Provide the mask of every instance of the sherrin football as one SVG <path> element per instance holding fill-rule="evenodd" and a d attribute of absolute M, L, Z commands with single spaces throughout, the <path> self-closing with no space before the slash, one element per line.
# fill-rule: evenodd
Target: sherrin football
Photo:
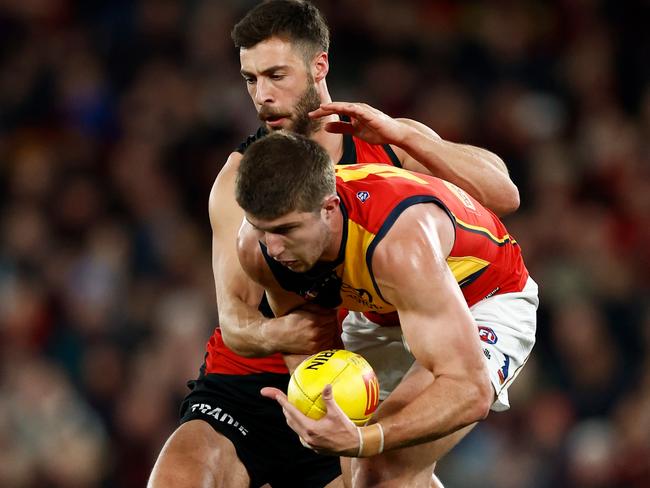
<path fill-rule="evenodd" d="M 288 388 L 288 400 L 309 418 L 318 419 L 324 416 L 326 412 L 326 406 L 321 396 L 324 388 L 327 384 L 331 384 L 334 398 L 337 404 L 350 419 L 358 426 L 364 425 L 376 409 L 379 402 L 379 383 L 374 371 L 368 362 L 360 355 L 350 351 L 342 350 L 324 350 L 304 360 L 296 369 L 291 376 Z"/>

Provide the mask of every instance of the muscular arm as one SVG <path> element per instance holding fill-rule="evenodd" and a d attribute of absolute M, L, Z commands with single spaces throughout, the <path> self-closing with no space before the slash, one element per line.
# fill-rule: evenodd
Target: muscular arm
<path fill-rule="evenodd" d="M 469 193 L 482 204 L 490 209 L 498 215 L 504 215 L 515 211 L 519 205 L 519 191 L 509 177 L 507 168 L 502 159 L 489 151 L 474 146 L 455 143 L 443 139 L 431 129 L 425 125 L 410 119 L 395 119 L 364 103 L 331 102 L 310 113 L 311 117 L 317 118 L 335 114 L 342 114 L 351 117 L 351 122 L 329 122 L 325 124 L 325 129 L 330 132 L 352 134 L 372 144 L 391 144 L 403 167 L 410 170 L 431 174 L 455 184 Z"/>
<path fill-rule="evenodd" d="M 457 284 L 445 261 L 453 244 L 454 234 L 453 226 L 445 213 L 433 204 L 413 205 L 403 212 L 376 249 L 372 261 L 375 280 L 384 297 L 396 306 L 404 335 L 420 367 L 425 368 L 433 374 L 434 380 L 413 398 L 386 399 L 376 417 L 384 432 L 384 450 L 390 450 L 438 439 L 486 417 L 494 398 L 494 392 L 483 356 L 475 323 Z M 279 402 L 289 425 L 307 445 L 319 452 L 356 456 L 360 453 L 359 432 L 334 401 L 330 386 L 322 392 L 328 413 L 319 420 L 310 419 L 289 403 L 285 394 L 276 388 L 263 388 L 262 394 Z"/>
<path fill-rule="evenodd" d="M 385 449 L 392 449 L 437 439 L 484 418 L 489 410 L 494 394 L 482 354 L 475 324 L 458 286 L 445 261 L 454 239 L 452 224 L 442 210 L 432 204 L 414 206 L 405 211 L 377 248 L 373 261 L 373 268 L 378 285 L 386 299 L 397 307 L 404 336 L 419 364 L 433 372 L 435 379 L 432 384 L 411 401 L 396 412 L 380 420 L 385 432 Z"/>
<path fill-rule="evenodd" d="M 504 215 L 515 211 L 519 206 L 519 191 L 510 178 L 505 164 L 502 159 L 492 152 L 475 146 L 456 143 L 444 140 L 434 131 L 425 125 L 411 119 L 395 119 L 403 124 L 399 142 L 395 143 L 393 148 L 405 169 L 431 174 L 455 184 L 469 193 L 481 203 L 499 215 Z"/>
<path fill-rule="evenodd" d="M 257 309 L 262 297 L 263 289 L 246 275 L 240 265 L 237 254 L 237 234 L 243 219 L 243 212 L 237 204 L 234 195 L 234 184 L 241 154 L 232 153 L 216 180 L 211 191 L 209 202 L 209 215 L 213 233 L 212 252 L 212 262 L 219 316 L 219 322 L 225 343 L 235 352 L 243 356 L 255 357 L 268 355 L 276 352 L 295 353 L 303 353 L 316 352 L 324 347 L 323 331 L 315 324 L 322 318 L 317 314 L 304 310 L 298 310 L 289 315 L 272 319 L 265 318 Z"/>
<path fill-rule="evenodd" d="M 310 354 L 329 348 L 342 348 L 339 330 L 335 311 L 310 305 L 299 295 L 285 290 L 277 283 L 261 252 L 258 240 L 260 233 L 254 229 L 251 225 L 244 221 L 241 226 L 237 241 L 238 257 L 243 269 L 258 285 L 264 287 L 270 306 L 276 317 L 288 316 L 295 315 L 296 311 L 306 307 L 322 319 L 309 330 L 320 332 L 318 336 L 321 341 L 315 344 L 312 350 L 302 349 L 295 350 L 296 354 L 284 354 L 284 361 L 291 372 Z M 282 336 L 285 341 L 295 340 L 294 336 L 301 333 L 295 326 L 287 331 L 288 337 Z"/>
<path fill-rule="evenodd" d="M 211 191 L 209 201 L 209 215 L 213 233 L 212 246 L 212 264 L 215 283 L 220 326 L 222 330 L 224 340 L 229 347 L 239 354 L 250 356 L 272 354 L 276 346 L 264 334 L 269 322 L 257 309 L 262 297 L 263 289 L 248 278 L 240 268 L 236 253 L 236 236 L 243 217 L 243 212 L 236 203 L 234 196 L 234 182 L 238 165 L 242 155 L 238 153 L 232 153 L 216 180 Z"/>

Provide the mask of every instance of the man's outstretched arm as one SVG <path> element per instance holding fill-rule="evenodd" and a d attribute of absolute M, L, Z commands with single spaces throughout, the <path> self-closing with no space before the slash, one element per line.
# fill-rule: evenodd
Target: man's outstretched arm
<path fill-rule="evenodd" d="M 334 113 L 350 116 L 351 122 L 333 122 L 325 125 L 325 129 L 331 132 L 352 134 L 370 143 L 377 144 L 390 144 L 405 169 L 431 174 L 455 184 L 466 191 L 481 203 L 499 216 L 514 212 L 519 206 L 519 191 L 510 178 L 505 164 L 499 156 L 485 149 L 470 145 L 456 143 L 444 140 L 433 130 L 422 123 L 409 119 L 395 119 L 364 103 L 334 102 L 325 104 L 309 115 L 313 117 L 323 117 Z"/>
<path fill-rule="evenodd" d="M 396 119 L 413 130 L 405 130 L 401 141 L 394 144 L 399 158 L 400 149 L 405 153 L 401 159 L 404 169 L 422 172 L 427 170 L 435 176 L 455 184 L 466 191 L 482 204 L 501 217 L 517 210 L 520 202 L 519 191 L 510 178 L 507 167 L 501 158 L 490 151 L 473 145 L 456 143 L 442 139 L 434 130 L 419 122 L 408 119 Z"/>

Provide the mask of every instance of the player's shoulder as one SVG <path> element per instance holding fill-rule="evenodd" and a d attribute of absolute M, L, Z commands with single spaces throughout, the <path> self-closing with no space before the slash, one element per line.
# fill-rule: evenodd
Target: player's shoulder
<path fill-rule="evenodd" d="M 242 154 L 235 151 L 231 153 L 215 179 L 209 195 L 208 209 L 211 222 L 214 227 L 217 215 L 231 214 L 236 215 L 238 207 L 234 198 L 236 176 L 239 165 L 242 158 Z"/>
<path fill-rule="evenodd" d="M 210 195 L 211 199 L 228 188 L 234 188 L 234 183 L 239 165 L 243 156 L 241 153 L 235 151 L 230 154 L 222 168 L 220 170 L 215 179 Z"/>
<path fill-rule="evenodd" d="M 259 242 L 257 234 L 251 224 L 247 221 L 243 221 L 237 236 L 237 244 L 240 255 L 245 257 L 247 261 L 259 264 L 260 258 L 263 259 L 261 251 L 259 247 Z"/>
<path fill-rule="evenodd" d="M 266 287 L 277 286 L 272 273 L 266 262 L 260 246 L 259 237 L 257 233 L 250 223 L 244 220 L 241 225 L 237 237 L 237 251 L 240 263 L 243 269 L 252 279 Z"/>
<path fill-rule="evenodd" d="M 377 247 L 375 253 L 374 266 L 378 268 L 390 269 L 404 267 L 406 270 L 408 265 L 407 261 L 412 260 L 414 265 L 421 259 L 430 259 L 432 248 L 445 259 L 449 254 L 455 240 L 455 227 L 446 210 L 434 201 L 411 205 L 404 209 L 396 218 Z M 384 266 L 380 266 L 379 262 L 383 262 Z M 395 252 L 398 248 L 402 252 Z"/>
<path fill-rule="evenodd" d="M 219 172 L 212 187 L 211 195 L 211 199 L 225 186 L 229 188 L 234 184 L 238 168 L 244 153 L 251 144 L 268 134 L 268 132 L 264 127 L 260 127 L 255 133 L 250 135 L 232 152 Z"/>

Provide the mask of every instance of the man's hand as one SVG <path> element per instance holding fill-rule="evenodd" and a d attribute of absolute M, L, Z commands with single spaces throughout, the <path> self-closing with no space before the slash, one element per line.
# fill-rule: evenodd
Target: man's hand
<path fill-rule="evenodd" d="M 407 125 L 364 103 L 334 102 L 321 104 L 319 108 L 309 113 L 310 118 L 319 118 L 334 114 L 350 116 L 351 122 L 338 121 L 326 123 L 324 127 L 326 131 L 336 133 L 351 134 L 371 144 L 389 144 L 400 145 L 406 135 L 412 128 Z"/>
<path fill-rule="evenodd" d="M 505 164 L 499 156 L 485 149 L 465 144 L 454 143 L 443 139 L 433 130 L 420 122 L 408 119 L 395 119 L 372 107 L 362 103 L 333 102 L 324 104 L 308 115 L 313 118 L 325 117 L 334 114 L 350 116 L 351 122 L 338 121 L 325 123 L 324 127 L 327 132 L 350 134 L 372 144 L 390 144 L 402 167 L 409 170 L 436 176 L 457 185 L 498 215 L 505 215 L 516 210 L 519 205 L 519 191 L 510 178 Z"/>
<path fill-rule="evenodd" d="M 281 405 L 288 424 L 299 436 L 302 444 L 320 454 L 351 456 L 357 456 L 359 449 L 359 436 L 357 428 L 336 403 L 333 397 L 331 384 L 325 386 L 322 395 L 328 413 L 318 421 L 307 417 L 288 401 L 287 396 L 281 391 L 275 388 L 266 387 L 261 390 L 261 395 L 275 400 Z"/>
<path fill-rule="evenodd" d="M 277 318 L 267 324 L 264 334 L 265 339 L 276 345 L 275 349 L 279 350 L 286 354 L 311 355 L 326 349 L 334 349 L 343 348 L 337 318 L 336 310 L 328 309 L 312 305 L 305 305 L 284 316 Z"/>

